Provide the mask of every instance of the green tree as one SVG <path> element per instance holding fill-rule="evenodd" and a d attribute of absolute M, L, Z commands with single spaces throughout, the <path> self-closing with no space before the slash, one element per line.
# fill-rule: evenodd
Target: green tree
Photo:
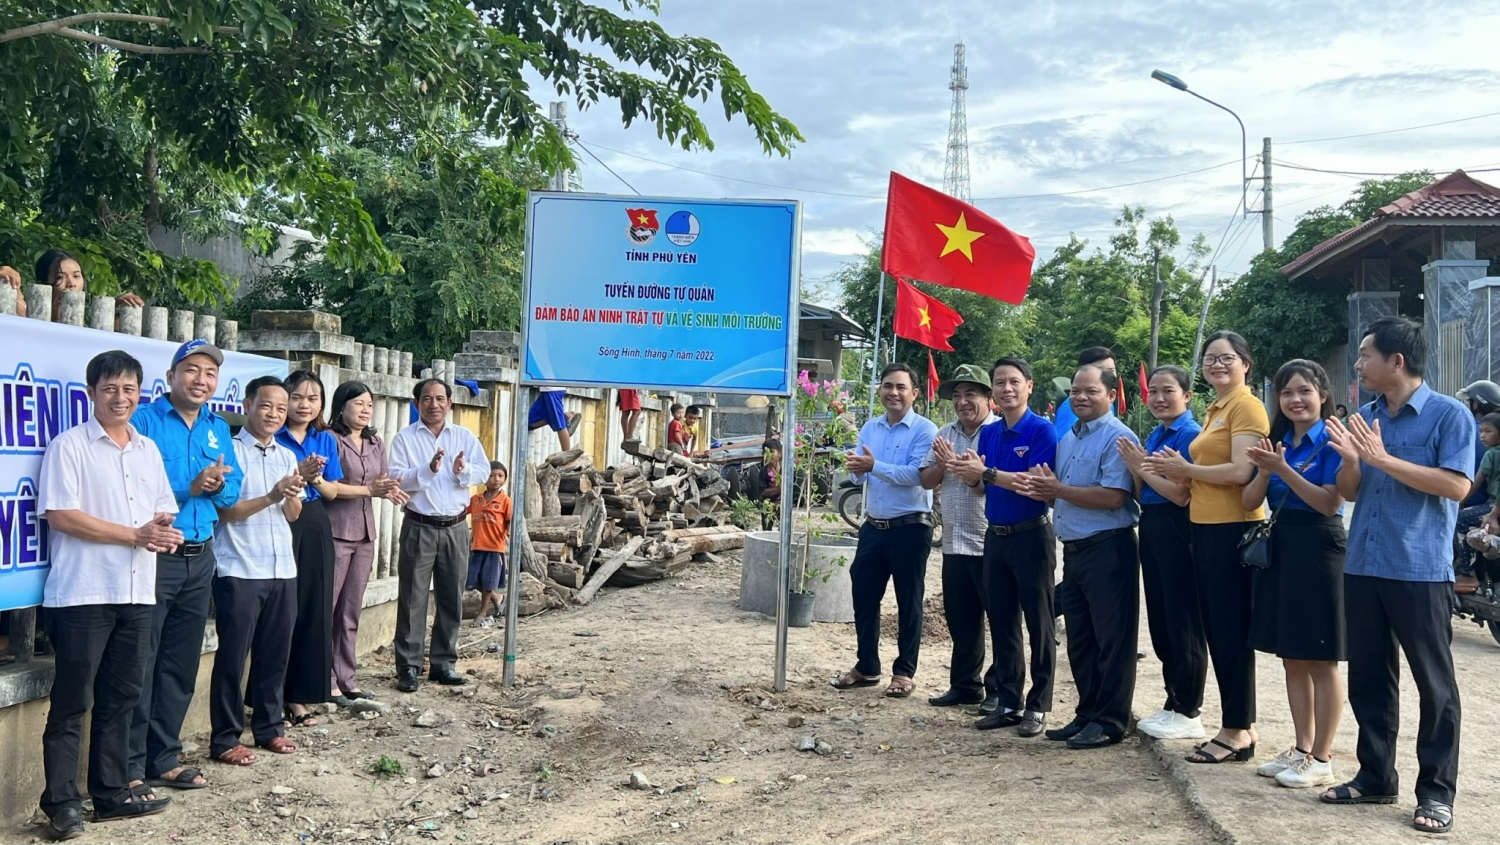
<path fill-rule="evenodd" d="M 653 20 L 658 0 L 616 0 L 617 11 L 578 0 L 374 0 L 367 2 L 264 0 L 40 0 L 0 9 L 0 216 L 17 221 L 0 234 L 0 247 L 23 251 L 47 237 L 92 243 L 96 282 L 126 284 L 150 296 L 174 287 L 198 303 L 220 298 L 226 289 L 211 264 L 168 261 L 149 247 L 148 235 L 157 225 L 211 233 L 225 230 L 224 212 L 261 200 L 285 205 L 294 222 L 326 240 L 326 260 L 338 268 L 393 274 L 400 266 L 351 182 L 329 156 L 340 142 L 424 138 L 440 144 L 455 119 L 548 173 L 572 158 L 531 87 L 535 79 L 583 109 L 612 99 L 626 124 L 648 121 L 664 141 L 689 149 L 712 149 L 712 140 L 694 105 L 715 95 L 726 116 L 743 118 L 767 153 L 786 154 L 801 137 L 794 125 L 771 109 L 714 41 L 669 34 Z M 26 253 L 3 257 L 25 265 Z"/>
<path fill-rule="evenodd" d="M 1305 279 L 1290 280 L 1280 269 L 1324 241 L 1373 217 L 1378 209 L 1434 181 L 1432 173 L 1423 170 L 1381 180 L 1365 180 L 1342 205 L 1318 207 L 1298 217 L 1296 225 L 1279 249 L 1266 251 L 1253 258 L 1248 272 L 1229 282 L 1211 307 L 1211 327 L 1228 327 L 1245 336 L 1255 354 L 1259 373 L 1273 373 L 1282 363 L 1295 358 L 1320 360 L 1347 341 L 1348 323 L 1345 289 Z M 1404 308 L 1412 308 L 1415 303 L 1403 303 Z"/>

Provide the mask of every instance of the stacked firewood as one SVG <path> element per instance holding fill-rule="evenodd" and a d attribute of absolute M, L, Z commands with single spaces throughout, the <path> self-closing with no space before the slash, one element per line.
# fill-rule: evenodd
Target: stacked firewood
<path fill-rule="evenodd" d="M 528 542 L 511 544 L 512 556 L 521 575 L 519 612 L 524 615 L 567 604 L 586 604 L 602 585 L 632 586 L 676 575 L 696 560 L 715 552 L 744 547 L 744 531 L 727 523 L 729 484 L 715 468 L 663 449 L 643 450 L 631 442 L 625 447 L 640 463 L 598 470 L 580 448 L 554 454 L 528 474 L 524 515 Z"/>

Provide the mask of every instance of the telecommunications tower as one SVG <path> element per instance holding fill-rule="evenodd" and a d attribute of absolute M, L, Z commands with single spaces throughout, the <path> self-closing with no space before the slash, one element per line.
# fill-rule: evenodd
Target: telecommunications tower
<path fill-rule="evenodd" d="M 951 70 L 949 87 L 952 92 L 950 123 L 944 173 L 944 192 L 965 202 L 970 202 L 970 171 L 965 98 L 968 85 L 964 43 L 959 41 L 954 48 L 954 60 Z"/>

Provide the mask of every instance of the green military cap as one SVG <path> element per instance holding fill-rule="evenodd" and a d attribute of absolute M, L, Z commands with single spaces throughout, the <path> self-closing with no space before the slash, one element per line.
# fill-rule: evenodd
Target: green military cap
<path fill-rule="evenodd" d="M 952 378 L 941 383 L 937 391 L 939 398 L 951 400 L 953 391 L 959 383 L 970 383 L 982 388 L 987 395 L 993 388 L 989 376 L 982 368 L 969 364 L 959 366 Z"/>

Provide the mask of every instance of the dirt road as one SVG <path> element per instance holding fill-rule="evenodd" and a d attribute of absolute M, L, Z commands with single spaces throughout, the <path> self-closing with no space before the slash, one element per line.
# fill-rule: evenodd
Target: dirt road
<path fill-rule="evenodd" d="M 248 769 L 205 762 L 212 788 L 179 794 L 166 814 L 138 821 L 92 825 L 82 842 L 173 841 L 220 843 L 327 841 L 558 842 L 1209 842 L 1217 838 L 1182 796 L 1182 789 L 1135 740 L 1101 751 L 1071 752 L 1044 740 L 1022 740 L 1009 731 L 978 733 L 960 713 L 928 707 L 924 699 L 945 687 L 948 644 L 925 645 L 917 697 L 897 702 L 870 690 L 841 694 L 826 687 L 825 679 L 853 663 L 852 627 L 834 624 L 791 631 L 788 692 L 770 693 L 774 623 L 737 609 L 738 557 L 728 554 L 725 563 L 697 565 L 683 578 L 602 594 L 586 609 L 552 612 L 522 622 L 516 689 L 500 687 L 500 656 L 485 649 L 499 637 L 486 630 L 465 629 L 466 656 L 459 666 L 477 681 L 457 692 L 428 685 L 409 697 L 395 692 L 389 657 L 372 655 L 361 674 L 391 710 L 373 718 L 343 711 L 292 733 L 304 750 L 287 758 L 265 753 Z M 1075 695 L 1062 662 L 1056 714 L 1070 714 Z M 401 765 L 403 775 L 372 774 L 382 757 Z M 804 736 L 826 745 L 819 751 L 798 751 Z M 633 771 L 646 776 L 650 788 L 628 787 Z M 937 555 L 929 573 L 929 594 L 937 593 Z M 1 838 L 38 836 L 31 826 Z"/>

